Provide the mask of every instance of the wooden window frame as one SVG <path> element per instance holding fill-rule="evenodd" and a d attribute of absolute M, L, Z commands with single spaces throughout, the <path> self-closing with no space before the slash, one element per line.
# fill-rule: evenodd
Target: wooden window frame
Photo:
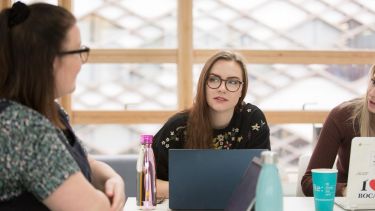
<path fill-rule="evenodd" d="M 162 123 L 172 115 L 178 111 L 189 107 L 193 101 L 192 90 L 192 72 L 193 64 L 205 63 L 206 59 L 220 49 L 193 49 L 193 0 L 186 0 L 182 1 L 177 1 L 178 18 L 177 22 L 178 26 L 178 49 L 92 49 L 88 63 L 173 63 L 177 64 L 178 90 L 178 110 L 162 111 L 100 111 L 72 110 L 72 105 L 71 96 L 66 96 L 60 99 L 61 103 L 71 117 L 72 124 L 135 124 Z M 233 49 L 241 53 L 249 63 L 254 64 L 373 64 L 375 60 L 375 51 L 365 50 L 332 51 L 276 50 L 255 50 Z M 267 119 L 270 124 L 309 123 L 323 123 L 329 111 L 307 111 L 285 110 L 267 110 L 265 113 Z M 74 2 L 71 0 L 58 0 L 58 4 L 71 11 Z M 0 9 L 11 6 L 11 0 L 0 1 Z"/>

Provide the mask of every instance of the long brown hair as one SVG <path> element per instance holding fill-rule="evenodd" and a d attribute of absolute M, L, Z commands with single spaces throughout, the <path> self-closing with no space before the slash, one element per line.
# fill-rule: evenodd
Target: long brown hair
<path fill-rule="evenodd" d="M 374 120 L 375 120 L 374 114 L 369 111 L 368 108 L 367 101 L 368 103 L 368 93 L 369 89 L 367 89 L 366 95 L 360 98 L 355 99 L 349 102 L 349 106 L 353 106 L 353 112 L 351 117 L 353 128 L 355 129 L 358 124 L 359 128 L 359 132 L 360 136 L 367 137 L 371 137 L 375 136 Z M 375 67 L 374 64 L 371 68 L 370 73 L 370 80 L 372 80 L 375 76 Z"/>
<path fill-rule="evenodd" d="M 240 107 L 247 92 L 248 82 L 247 71 L 245 63 L 243 58 L 238 53 L 227 51 L 220 51 L 207 60 L 203 68 L 200 75 L 197 87 L 197 91 L 193 105 L 188 112 L 189 114 L 187 125 L 187 132 L 186 137 L 185 148 L 194 148 L 199 149 L 212 148 L 213 130 L 209 120 L 209 108 L 206 97 L 206 82 L 209 75 L 213 66 L 218 60 L 233 61 L 239 64 L 241 68 L 243 80 L 241 96 L 236 106 L 236 108 Z"/>
<path fill-rule="evenodd" d="M 63 45 L 66 40 L 67 34 L 69 30 L 77 21 L 70 12 L 61 7 L 43 3 L 38 3 L 27 6 L 22 3 L 23 7 L 23 11 L 16 11 L 10 8 L 2 10 L 0 16 L 0 97 L 15 101 L 27 106 L 37 111 L 45 116 L 56 125 L 60 127 L 62 126 L 55 103 L 55 97 L 54 60 L 62 50 Z M 12 18 L 12 12 L 22 16 L 25 11 L 28 12 L 19 23 L 11 25 L 9 23 Z"/>

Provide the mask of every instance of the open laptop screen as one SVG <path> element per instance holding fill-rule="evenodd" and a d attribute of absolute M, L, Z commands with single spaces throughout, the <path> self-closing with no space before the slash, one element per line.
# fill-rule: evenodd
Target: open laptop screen
<path fill-rule="evenodd" d="M 351 148 L 349 168 L 349 172 L 347 184 L 347 196 L 343 198 L 335 198 L 336 205 L 337 204 L 345 209 L 354 209 L 358 210 L 365 209 L 375 210 L 375 137 L 356 137 L 352 139 Z"/>
<path fill-rule="evenodd" d="M 222 150 L 206 149 L 208 150 L 184 149 L 171 149 L 169 152 L 169 207 L 172 209 L 224 209 L 227 205 L 230 197 L 240 181 L 251 160 L 256 156 L 260 156 L 262 149 L 244 149 Z"/>

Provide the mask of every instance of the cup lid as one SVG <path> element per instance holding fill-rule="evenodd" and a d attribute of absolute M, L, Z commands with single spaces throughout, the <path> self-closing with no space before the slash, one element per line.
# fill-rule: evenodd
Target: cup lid
<path fill-rule="evenodd" d="M 311 169 L 311 172 L 318 173 L 337 173 L 338 171 L 337 169 L 327 168 L 314 168 L 316 169 Z"/>

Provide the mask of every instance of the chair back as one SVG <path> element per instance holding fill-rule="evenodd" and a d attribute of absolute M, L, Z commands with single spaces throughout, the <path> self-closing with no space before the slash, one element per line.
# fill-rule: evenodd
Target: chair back
<path fill-rule="evenodd" d="M 126 196 L 129 197 L 135 197 L 136 195 L 136 164 L 138 156 L 139 155 L 133 154 L 135 155 L 93 155 L 93 158 L 97 160 L 101 161 L 107 164 L 113 168 L 123 179 L 125 183 L 125 188 Z"/>
<path fill-rule="evenodd" d="M 305 196 L 302 190 L 301 183 L 302 178 L 305 173 L 306 170 L 310 160 L 311 155 L 309 154 L 303 154 L 305 155 L 301 155 L 298 162 L 298 178 L 296 188 L 296 196 L 298 197 Z"/>

